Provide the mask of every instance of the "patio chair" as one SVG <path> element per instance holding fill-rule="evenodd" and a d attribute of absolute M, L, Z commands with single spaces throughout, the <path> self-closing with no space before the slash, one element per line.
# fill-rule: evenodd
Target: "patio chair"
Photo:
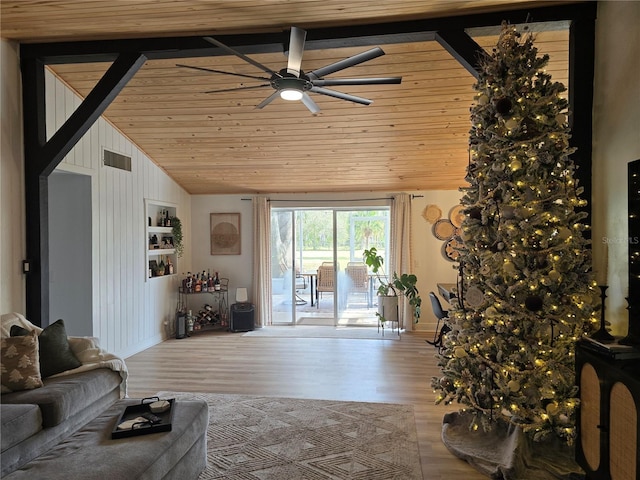
<path fill-rule="evenodd" d="M 306 277 L 305 277 L 300 274 L 298 269 L 296 269 L 295 283 L 295 287 L 296 305 L 304 305 L 308 302 L 300 296 L 300 292 L 306 290 L 308 286 Z"/>
<path fill-rule="evenodd" d="M 295 300 L 295 304 L 299 306 L 307 304 L 307 301 L 302 298 L 299 293 L 307 289 L 308 285 L 306 278 L 299 273 L 298 269 L 296 269 L 295 276 L 294 292 Z M 291 277 L 293 273 L 292 269 L 288 269 L 284 275 L 283 280 L 285 299 L 283 300 L 283 304 L 291 304 L 291 283 L 292 279 Z"/>
<path fill-rule="evenodd" d="M 335 293 L 335 275 L 333 262 L 324 262 L 317 268 L 316 303 L 317 308 L 319 308 L 319 301 L 323 292 Z"/>
<path fill-rule="evenodd" d="M 349 280 L 349 293 L 364 293 L 368 306 L 370 303 L 369 294 L 370 290 L 368 269 L 367 265 L 362 262 L 348 262 L 345 272 Z"/>

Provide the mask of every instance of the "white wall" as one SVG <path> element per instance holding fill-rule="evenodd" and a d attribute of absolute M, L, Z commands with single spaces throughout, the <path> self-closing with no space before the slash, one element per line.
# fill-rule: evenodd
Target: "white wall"
<path fill-rule="evenodd" d="M 608 242 L 608 283 L 606 317 L 611 322 L 613 334 L 626 336 L 628 324 L 627 297 L 638 293 L 628 291 L 627 163 L 640 158 L 640 26 L 640 2 L 621 2 L 607 1 L 598 3 L 598 11 L 596 27 L 595 77 L 594 82 L 593 195 L 593 237 L 594 269 L 604 269 L 606 255 L 605 242 Z"/>
<path fill-rule="evenodd" d="M 253 265 L 253 231 L 252 224 L 253 206 L 250 195 L 193 195 L 191 199 L 192 225 L 191 231 L 192 237 L 191 245 L 192 253 L 191 271 L 200 272 L 204 270 L 217 271 L 220 277 L 229 278 L 229 304 L 235 303 L 235 288 L 240 287 L 247 287 L 249 302 L 253 299 L 252 283 Z M 240 213 L 241 255 L 211 255 L 210 244 L 210 213 Z M 180 268 L 180 274 L 187 272 Z"/>
<path fill-rule="evenodd" d="M 0 116 L 1 120 L 0 135 L 0 298 L 0 313 L 16 311 L 25 312 L 25 281 L 22 271 L 22 260 L 26 258 L 25 233 L 23 154 L 21 86 L 17 44 L 0 39 Z"/>
<path fill-rule="evenodd" d="M 454 206 L 458 205 L 463 193 L 457 191 L 427 191 L 419 192 L 424 198 L 415 198 L 412 203 L 412 255 L 414 271 L 418 278 L 418 287 L 423 302 L 420 322 L 415 326 L 415 330 L 421 331 L 435 331 L 437 321 L 433 313 L 428 295 L 430 291 L 438 293 L 436 283 L 456 283 L 457 274 L 456 263 L 446 259 L 443 254 L 443 246 L 445 242 L 436 238 L 433 234 L 433 225 L 425 220 L 422 215 L 426 206 L 432 204 L 438 206 L 442 212 L 442 218 L 449 218 L 449 212 Z M 447 304 L 439 297 L 444 309 L 447 310 Z"/>
<path fill-rule="evenodd" d="M 173 324 L 177 300 L 178 276 L 159 277 L 147 280 L 148 267 L 145 258 L 147 243 L 145 228 L 147 221 L 144 206 L 144 198 L 169 202 L 177 205 L 177 215 L 183 222 L 185 251 L 190 252 L 190 196 L 123 135 L 101 117 L 83 137 L 56 170 L 90 175 L 92 183 L 92 213 L 93 335 L 99 337 L 102 345 L 110 351 L 125 357 L 163 341 Z M 46 77 L 47 113 L 47 133 L 49 137 L 60 127 L 80 103 L 80 99 L 48 71 Z M 103 147 L 132 157 L 132 172 L 104 166 L 102 161 Z M 178 270 L 190 261 L 188 252 L 179 262 Z"/>

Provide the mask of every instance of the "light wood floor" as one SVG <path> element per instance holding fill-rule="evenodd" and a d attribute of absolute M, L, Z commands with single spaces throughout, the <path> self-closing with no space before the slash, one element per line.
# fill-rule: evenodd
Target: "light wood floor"
<path fill-rule="evenodd" d="M 480 480 L 486 478 L 466 463 L 452 455 L 440 441 L 442 418 L 446 412 L 457 410 L 455 406 L 436 406 L 430 383 L 431 377 L 440 374 L 434 356 L 434 348 L 424 342 L 425 334 L 403 334 L 400 340 L 246 337 L 239 333 L 215 332 L 203 332 L 186 339 L 172 339 L 126 359 L 129 372 L 129 396 L 134 397 L 148 396 L 163 390 L 242 394 L 304 398 L 377 402 L 408 403 L 414 405 L 423 475 L 425 480 Z"/>

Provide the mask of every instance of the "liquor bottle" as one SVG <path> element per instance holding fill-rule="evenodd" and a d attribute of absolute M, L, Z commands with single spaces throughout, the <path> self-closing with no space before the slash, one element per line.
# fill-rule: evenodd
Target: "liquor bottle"
<path fill-rule="evenodd" d="M 214 281 L 214 289 L 218 292 L 221 288 L 220 280 L 219 279 L 218 272 L 215 272 Z"/>
<path fill-rule="evenodd" d="M 174 266 L 169 257 L 168 256 L 167 265 L 167 274 L 172 275 L 174 274 Z"/>
<path fill-rule="evenodd" d="M 201 292 L 202 290 L 202 284 L 201 280 L 197 274 L 196 275 L 195 288 L 195 292 Z"/>
<path fill-rule="evenodd" d="M 168 210 L 166 210 L 165 213 L 165 222 L 164 226 L 167 227 L 171 227 L 171 221 L 170 219 Z"/>

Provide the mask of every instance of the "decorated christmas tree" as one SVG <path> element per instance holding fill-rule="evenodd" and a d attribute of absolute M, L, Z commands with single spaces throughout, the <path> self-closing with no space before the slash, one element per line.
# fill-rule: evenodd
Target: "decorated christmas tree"
<path fill-rule="evenodd" d="M 567 100 L 563 97 L 564 87 L 544 71 L 549 56 L 538 54 L 531 34 L 520 34 L 515 27 L 504 24 L 497 46 L 483 62 L 476 88 L 476 100 L 471 108 L 470 157 L 466 180 L 470 183 L 461 200 L 466 215 L 462 227 L 463 248 L 458 259 L 461 303 L 449 309 L 449 331 L 438 357 L 443 376 L 432 379 L 438 402 L 462 404 L 474 430 L 490 431 L 497 423 L 517 425 L 536 442 L 555 435 L 571 444 L 575 436 L 575 414 L 579 401 L 575 384 L 574 351 L 576 339 L 592 331 L 598 322 L 599 299 L 592 276 L 589 242 L 584 236 L 585 200 L 579 199 L 582 191 L 574 177 L 575 168 L 570 156 Z"/>

